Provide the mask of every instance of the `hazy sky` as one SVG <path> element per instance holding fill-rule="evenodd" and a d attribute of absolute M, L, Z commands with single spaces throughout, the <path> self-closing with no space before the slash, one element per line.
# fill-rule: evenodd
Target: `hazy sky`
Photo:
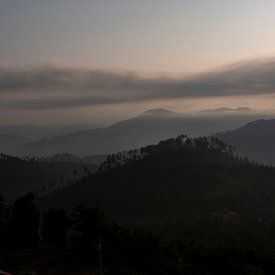
<path fill-rule="evenodd" d="M 128 111 L 130 116 L 147 108 L 164 107 L 179 111 L 189 111 L 218 106 L 238 107 L 243 105 L 259 110 L 271 109 L 274 105 L 273 80 L 275 73 L 274 59 L 271 55 L 275 52 L 275 0 L 194 0 L 190 1 L 178 0 L 49 0 L 0 0 L 0 123 L 53 122 L 63 122 L 110 121 L 115 118 L 121 118 Z M 198 75 L 194 78 L 192 74 L 207 71 L 211 74 Z M 229 68 L 225 64 L 240 62 Z M 237 67 L 237 73 L 230 70 Z M 241 80 L 237 78 L 241 70 Z M 263 69 L 267 75 L 262 74 Z"/>

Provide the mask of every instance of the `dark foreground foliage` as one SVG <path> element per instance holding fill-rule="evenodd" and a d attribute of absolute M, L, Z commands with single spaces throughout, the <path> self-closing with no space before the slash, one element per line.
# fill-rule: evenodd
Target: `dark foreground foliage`
<path fill-rule="evenodd" d="M 171 275 L 186 274 L 274 274 L 275 267 L 274 246 L 267 247 L 253 245 L 247 246 L 226 245 L 221 241 L 220 246 L 214 245 L 208 242 L 199 242 L 191 238 L 180 238 L 167 240 L 144 230 L 124 227 L 109 219 L 103 211 L 98 208 L 75 207 L 71 212 L 59 209 L 49 209 L 45 211 L 39 210 L 34 203 L 34 197 L 31 193 L 18 199 L 11 207 L 7 207 L 2 199 L 1 201 L 1 251 L 0 264 L 2 268 L 18 274 L 33 274 L 29 273 L 18 273 L 23 270 L 35 271 L 39 274 L 99 274 L 99 257 L 101 257 L 102 269 L 106 275 L 125 274 L 167 274 Z M 275 236 L 272 225 L 268 225 L 270 235 Z M 261 237 L 267 237 L 268 231 L 263 231 Z"/>
<path fill-rule="evenodd" d="M 142 275 L 211 274 L 275 274 L 275 169 L 253 163 L 235 156 L 232 147 L 216 139 L 188 139 L 185 135 L 141 149 L 111 156 L 104 162 L 98 172 L 86 176 L 80 182 L 37 201 L 38 209 L 32 193 L 20 198 L 12 205 L 5 204 L 4 199 L 0 201 L 1 258 L 0 267 L 16 274 L 21 270 L 33 270 L 39 274 L 99 274 L 99 260 L 105 275 L 136 274 Z"/>

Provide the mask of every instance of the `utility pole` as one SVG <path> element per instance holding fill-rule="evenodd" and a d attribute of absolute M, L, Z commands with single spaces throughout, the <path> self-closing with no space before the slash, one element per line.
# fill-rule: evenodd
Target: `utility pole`
<path fill-rule="evenodd" d="M 100 237 L 98 237 L 97 250 L 98 250 L 99 262 L 99 275 L 103 275 L 103 271 L 102 258 L 102 246 Z"/>

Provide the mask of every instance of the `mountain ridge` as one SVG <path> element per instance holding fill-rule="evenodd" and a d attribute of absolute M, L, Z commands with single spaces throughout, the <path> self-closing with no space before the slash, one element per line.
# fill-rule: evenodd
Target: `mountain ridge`
<path fill-rule="evenodd" d="M 128 150 L 151 144 L 170 137 L 174 137 L 183 133 L 193 137 L 209 135 L 213 133 L 230 129 L 231 125 L 239 126 L 240 122 L 232 120 L 227 123 L 223 121 L 213 120 L 207 118 L 186 116 L 163 109 L 154 109 L 146 111 L 140 115 L 126 120 L 120 121 L 104 128 L 74 132 L 70 134 L 41 139 L 32 143 L 17 148 L 14 152 L 20 156 L 25 155 L 46 156 L 65 153 L 68 153 L 79 156 L 116 153 L 121 151 Z"/>
<path fill-rule="evenodd" d="M 216 137 L 222 140 L 231 144 L 235 147 L 237 152 L 240 156 L 249 158 L 250 159 L 261 163 L 275 165 L 275 119 L 271 119 L 267 120 L 263 119 L 259 119 L 246 124 L 239 128 L 221 133 L 217 134 Z"/>

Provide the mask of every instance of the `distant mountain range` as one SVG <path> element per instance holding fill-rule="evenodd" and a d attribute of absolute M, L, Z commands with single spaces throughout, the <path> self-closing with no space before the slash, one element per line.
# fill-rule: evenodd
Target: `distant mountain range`
<path fill-rule="evenodd" d="M 248 114 L 253 112 L 250 108 L 246 107 L 242 107 L 236 108 L 235 109 L 231 108 L 222 107 L 220 108 L 212 109 L 208 109 L 200 111 L 198 113 L 206 115 L 226 115 L 224 114 L 230 115 L 228 114 L 233 115 Z"/>
<path fill-rule="evenodd" d="M 81 156 L 116 153 L 122 151 L 136 148 L 150 144 L 155 143 L 167 138 L 176 136 L 183 133 L 193 137 L 209 135 L 213 133 L 224 131 L 240 126 L 245 121 L 249 121 L 250 117 L 243 118 L 219 117 L 204 117 L 199 115 L 195 116 L 188 116 L 176 113 L 163 109 L 155 109 L 147 111 L 136 117 L 116 123 L 108 127 L 96 129 L 79 131 L 68 134 L 45 138 L 40 139 L 17 147 L 12 153 L 20 156 L 24 155 L 47 156 L 66 153 L 72 154 L 77 156 Z"/>
<path fill-rule="evenodd" d="M 36 126 L 24 125 L 0 127 L 0 153 L 22 157 L 23 156 L 33 156 L 55 161 L 77 161 L 94 163 L 98 163 L 105 159 L 107 154 L 110 154 L 137 148 L 150 144 L 154 144 L 164 139 L 174 137 L 180 134 L 186 134 L 191 137 L 215 135 L 219 138 L 235 146 L 238 154 L 266 164 L 275 163 L 275 126 L 275 120 L 270 119 L 266 116 L 256 114 L 248 108 L 244 107 L 240 107 L 235 109 L 227 108 L 223 108 L 203 110 L 192 115 L 175 113 L 164 109 L 156 109 L 148 110 L 141 114 L 133 118 L 116 123 L 104 128 L 88 129 L 83 126 L 82 130 L 73 131 L 76 129 L 81 129 L 81 126 L 70 127 L 44 126 Z M 257 120 L 259 116 L 267 119 L 263 119 Z"/>
<path fill-rule="evenodd" d="M 35 140 L 46 137 L 50 137 L 52 136 L 68 134 L 68 133 L 77 131 L 85 129 L 94 129 L 100 127 L 97 125 L 71 125 L 65 126 L 67 125 L 29 125 L 21 124 L 19 125 L 0 125 L 0 135 L 7 135 L 14 136 L 12 135 L 18 136 L 22 136 Z"/>

